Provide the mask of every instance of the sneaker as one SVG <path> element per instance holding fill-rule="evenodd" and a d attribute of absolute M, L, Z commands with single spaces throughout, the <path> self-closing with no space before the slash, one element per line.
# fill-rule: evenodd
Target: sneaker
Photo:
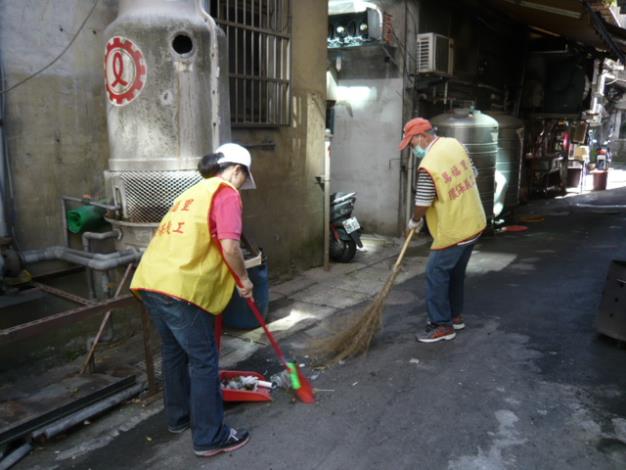
<path fill-rule="evenodd" d="M 461 330 L 465 328 L 466 326 L 463 319 L 462 315 L 458 315 L 458 316 L 452 318 L 452 325 L 455 331 L 456 330 Z M 429 327 L 433 323 L 429 320 L 427 320 L 427 324 Z"/>
<path fill-rule="evenodd" d="M 168 426 L 168 428 L 167 428 L 170 433 L 176 434 L 180 434 L 187 430 L 190 426 L 189 422 L 184 424 L 177 427 L 172 427 Z"/>
<path fill-rule="evenodd" d="M 248 431 L 242 429 L 238 430 L 231 428 L 229 436 L 223 444 L 212 449 L 202 450 L 194 450 L 195 455 L 202 457 L 211 457 L 223 453 L 234 451 L 244 446 L 248 442 L 250 437 Z"/>
<path fill-rule="evenodd" d="M 444 340 L 451 340 L 455 338 L 456 334 L 453 326 L 429 324 L 426 328 L 423 333 L 418 333 L 416 336 L 417 341 L 425 343 L 429 343 L 436 342 Z"/>

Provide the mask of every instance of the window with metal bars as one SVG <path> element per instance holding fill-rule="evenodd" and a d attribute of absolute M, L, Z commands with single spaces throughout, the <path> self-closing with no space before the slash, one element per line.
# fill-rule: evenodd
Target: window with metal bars
<path fill-rule="evenodd" d="M 229 50 L 231 122 L 233 127 L 273 127 L 289 125 L 291 94 L 290 80 L 291 76 L 291 0 L 210 0 L 210 13 L 224 31 L 228 39 Z"/>

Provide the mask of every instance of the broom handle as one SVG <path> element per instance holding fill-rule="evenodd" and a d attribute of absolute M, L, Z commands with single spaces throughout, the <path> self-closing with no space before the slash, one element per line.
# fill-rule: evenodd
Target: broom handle
<path fill-rule="evenodd" d="M 401 251 L 393 268 L 393 271 L 396 271 L 400 266 L 404 257 L 406 250 L 407 250 L 412 238 L 415 233 L 415 229 L 411 229 L 408 234 L 405 241 Z"/>
<path fill-rule="evenodd" d="M 285 355 L 280 346 L 270 331 L 255 301 L 249 298 L 250 299 L 246 299 L 247 302 L 254 315 L 263 329 L 276 353 L 280 361 L 285 368 L 289 369 Z"/>

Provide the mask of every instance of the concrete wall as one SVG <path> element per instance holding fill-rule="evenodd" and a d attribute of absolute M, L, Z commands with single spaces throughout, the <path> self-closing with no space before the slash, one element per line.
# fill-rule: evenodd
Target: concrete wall
<path fill-rule="evenodd" d="M 331 147 L 331 180 L 332 191 L 357 192 L 356 215 L 365 231 L 391 235 L 398 234 L 404 222 L 403 208 L 404 192 L 404 161 L 398 147 L 402 134 L 403 123 L 410 114 L 411 95 L 406 90 L 405 71 L 413 70 L 415 66 L 412 52 L 414 48 L 417 13 L 414 2 L 398 2 L 382 1 L 377 3 L 383 11 L 391 15 L 396 39 L 393 47 L 385 49 L 379 46 L 368 46 L 339 51 L 329 50 L 330 66 L 336 68 L 338 57 L 342 64 L 337 72 L 337 102 L 335 106 L 335 122 L 334 135 Z"/>
<path fill-rule="evenodd" d="M 102 32 L 117 15 L 117 0 L 101 0 L 73 45 L 54 66 L 7 95 L 6 129 L 16 193 L 16 236 L 21 249 L 37 248 L 60 243 L 62 237 L 60 195 L 104 194 L 104 172 L 109 154 L 102 69 L 103 40 Z M 322 191 L 314 182 L 314 177 L 323 173 L 325 90 L 327 1 L 323 0 L 293 1 L 293 101 L 291 126 L 272 130 L 254 130 L 234 132 L 233 139 L 243 144 L 254 144 L 268 138 L 276 142 L 276 151 L 253 151 L 254 171 L 259 189 L 245 196 L 245 229 L 265 250 L 270 260 L 272 276 L 318 264 L 322 261 L 323 206 Z M 0 3 L 0 49 L 9 86 L 45 66 L 67 45 L 94 3 L 82 0 L 56 0 L 52 3 L 33 0 L 5 0 Z"/>
<path fill-rule="evenodd" d="M 233 140 L 242 144 L 258 144 L 267 140 L 275 142 L 275 150 L 252 149 L 253 171 L 258 188 L 253 191 L 244 191 L 244 230 L 255 238 L 268 256 L 271 276 L 284 276 L 295 270 L 321 264 L 323 251 L 323 190 L 315 183 L 315 176 L 323 174 L 326 83 L 325 79 L 326 61 L 327 5 L 325 0 L 293 1 L 292 70 L 292 87 L 293 99 L 291 115 L 291 126 L 267 131 L 233 129 Z"/>
<path fill-rule="evenodd" d="M 103 29 L 115 18 L 117 1 L 100 2 L 71 48 L 49 69 L 7 94 L 6 134 L 15 188 L 17 240 L 21 249 L 35 248 L 60 243 L 62 236 L 59 198 L 63 194 L 79 195 L 86 194 L 98 195 L 104 192 L 102 172 L 105 168 L 108 155 L 105 104 L 102 73 Z M 57 0 L 53 2 L 42 2 L 38 0 L 5 0 L 0 3 L 0 51 L 8 85 L 14 84 L 45 66 L 65 48 L 93 5 L 92 1 L 70 0 Z"/>
<path fill-rule="evenodd" d="M 335 108 L 335 132 L 331 146 L 331 167 L 332 191 L 357 192 L 357 201 L 354 214 L 359 220 L 365 231 L 386 234 L 397 234 L 398 224 L 400 169 L 400 153 L 398 149 L 403 122 L 402 109 L 402 95 L 403 79 L 393 76 L 386 79 L 365 78 L 340 80 L 338 93 L 351 95 L 351 99 L 338 103 Z"/>

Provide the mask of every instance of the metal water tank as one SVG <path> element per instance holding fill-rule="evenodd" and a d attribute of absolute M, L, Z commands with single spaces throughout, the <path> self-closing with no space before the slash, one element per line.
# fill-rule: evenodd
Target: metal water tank
<path fill-rule="evenodd" d="M 110 148 L 109 169 L 105 174 L 109 195 L 121 209 L 121 219 L 110 221 L 125 234 L 128 244 L 141 247 L 149 242 L 154 227 L 162 218 L 178 195 L 201 179 L 195 168 L 199 159 L 230 139 L 230 125 L 227 42 L 223 33 L 204 9 L 205 0 L 120 0 L 118 17 L 105 29 L 104 65 L 107 118 Z"/>
<path fill-rule="evenodd" d="M 495 184 L 494 180 L 498 137 L 498 124 L 496 120 L 472 108 L 458 108 L 451 112 L 438 115 L 431 120 L 432 125 L 437 129 L 437 135 L 455 138 L 465 146 L 474 165 L 478 171 L 477 184 L 483 205 L 488 221 L 492 220 Z"/>
<path fill-rule="evenodd" d="M 524 122 L 516 117 L 497 111 L 490 111 L 489 115 L 497 121 L 499 126 L 498 143 L 498 148 L 496 160 L 494 206 L 494 217 L 508 212 L 519 204 L 520 183 L 522 166 L 524 131 Z"/>

